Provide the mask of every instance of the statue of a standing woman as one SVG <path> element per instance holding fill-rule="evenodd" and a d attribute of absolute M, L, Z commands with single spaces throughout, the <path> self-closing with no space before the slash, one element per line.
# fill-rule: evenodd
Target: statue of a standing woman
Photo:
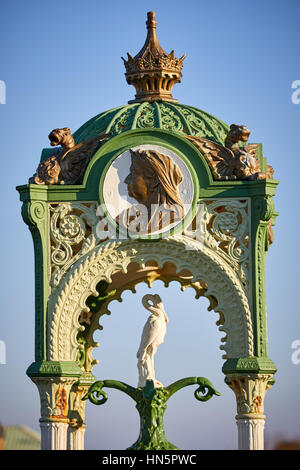
<path fill-rule="evenodd" d="M 163 385 L 155 378 L 154 361 L 154 356 L 159 345 L 163 343 L 166 332 L 166 325 L 168 321 L 160 296 L 156 294 L 155 295 L 147 294 L 142 299 L 142 303 L 145 308 L 151 312 L 143 329 L 141 341 L 139 349 L 137 353 L 139 378 L 138 387 L 144 387 L 146 380 L 153 380 L 156 387 L 162 387 Z"/>

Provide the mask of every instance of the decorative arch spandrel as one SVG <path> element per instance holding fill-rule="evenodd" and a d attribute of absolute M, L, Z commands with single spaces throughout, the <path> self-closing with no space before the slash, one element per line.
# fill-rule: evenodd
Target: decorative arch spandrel
<path fill-rule="evenodd" d="M 248 300 L 241 282 L 236 274 L 221 257 L 205 246 L 186 237 L 174 237 L 154 242 L 146 242 L 134 240 L 128 240 L 120 242 L 106 241 L 79 260 L 61 282 L 59 287 L 53 291 L 49 299 L 48 308 L 49 315 L 47 340 L 48 344 L 49 361 L 75 361 L 77 357 L 81 347 L 77 340 L 78 333 L 85 328 L 78 322 L 81 314 L 89 311 L 86 302 L 91 295 L 97 297 L 98 293 L 96 288 L 99 281 L 103 280 L 111 285 L 113 276 L 118 272 L 126 274 L 131 263 L 136 263 L 144 269 L 149 261 L 156 263 L 160 269 L 168 262 L 175 266 L 177 273 L 190 272 L 192 276 L 189 282 L 194 283 L 200 281 L 206 285 L 204 296 L 210 299 L 215 299 L 213 307 L 215 311 L 220 313 L 220 330 L 226 333 L 224 343 L 220 348 L 224 350 L 226 354 L 225 358 L 249 357 L 254 354 L 253 326 Z M 181 283 L 180 275 L 176 275 Z"/>

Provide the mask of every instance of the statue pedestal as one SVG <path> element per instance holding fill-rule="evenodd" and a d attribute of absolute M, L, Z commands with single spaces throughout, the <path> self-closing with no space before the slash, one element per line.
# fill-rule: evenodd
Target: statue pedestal
<path fill-rule="evenodd" d="M 166 402 L 173 394 L 185 386 L 194 385 L 199 385 L 194 394 L 196 399 L 200 401 L 207 401 L 214 395 L 220 395 L 206 378 L 200 377 L 190 377 L 179 380 L 165 388 L 160 386 L 156 388 L 153 380 L 147 380 L 144 387 L 135 388 L 125 383 L 112 380 L 96 381 L 90 388 L 88 392 L 81 400 L 89 399 L 94 404 L 101 405 L 107 401 L 107 395 L 102 389 L 106 387 L 114 388 L 124 392 L 132 398 L 136 403 L 136 407 L 140 416 L 140 432 L 137 441 L 126 450 L 177 450 L 178 448 L 167 440 L 164 431 L 163 415 L 167 407 Z M 203 395 L 199 395 L 200 391 Z"/>
<path fill-rule="evenodd" d="M 136 407 L 140 416 L 140 433 L 137 441 L 130 447 L 126 450 L 177 450 L 178 448 L 166 439 L 164 428 L 163 417 L 165 411 L 167 407 L 166 402 L 170 396 L 170 394 L 165 388 L 154 388 L 154 381 L 147 381 L 145 387 L 137 389 L 137 403 Z"/>

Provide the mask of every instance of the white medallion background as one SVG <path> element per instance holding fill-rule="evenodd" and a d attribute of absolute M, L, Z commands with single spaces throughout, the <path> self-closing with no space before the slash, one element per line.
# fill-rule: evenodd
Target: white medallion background
<path fill-rule="evenodd" d="M 129 149 L 121 154 L 113 161 L 106 174 L 103 185 L 103 197 L 106 208 L 113 221 L 123 211 L 129 208 L 133 205 L 137 205 L 137 201 L 128 195 L 127 185 L 124 181 L 127 176 L 130 172 L 131 160 L 131 154 Z M 192 204 L 194 194 L 194 190 L 192 178 L 188 168 L 181 158 L 172 151 L 166 148 L 156 145 L 146 144 L 138 146 L 132 148 L 132 150 L 155 150 L 171 158 L 178 166 L 182 173 L 183 177 L 181 182 L 178 187 L 180 196 L 185 208 L 185 215 L 187 214 Z M 154 233 L 161 233 L 168 230 L 179 223 L 177 222 L 161 229 L 159 232 L 151 232 Z"/>

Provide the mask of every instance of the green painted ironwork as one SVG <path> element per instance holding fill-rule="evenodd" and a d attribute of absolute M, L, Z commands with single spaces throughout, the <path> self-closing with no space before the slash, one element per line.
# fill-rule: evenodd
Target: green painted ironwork
<path fill-rule="evenodd" d="M 266 356 L 262 357 L 235 358 L 227 359 L 223 365 L 222 370 L 224 374 L 227 374 L 241 372 L 246 373 L 244 372 L 253 373 L 267 373 L 272 374 L 276 372 L 276 367 L 274 363 L 271 359 Z"/>
<path fill-rule="evenodd" d="M 76 144 L 89 138 L 93 138 L 101 133 L 106 133 L 111 132 L 114 137 L 129 130 L 148 128 L 158 128 L 181 135 L 187 134 L 206 138 L 219 143 L 223 145 L 229 128 L 227 124 L 206 112 L 191 106 L 177 103 L 163 102 L 147 102 L 128 104 L 102 113 L 92 118 L 82 126 L 74 133 L 74 137 Z M 46 155 L 44 153 L 42 160 Z"/>
<path fill-rule="evenodd" d="M 206 134 L 197 133 L 193 126 L 201 127 L 199 109 L 197 114 L 194 108 L 176 104 L 136 103 L 103 113 L 87 123 L 74 134 L 78 142 L 94 135 L 99 124 L 99 132 L 106 131 L 112 120 L 111 130 L 116 129 L 120 121 L 120 132 L 116 132 L 94 155 L 85 173 L 82 185 L 56 185 L 50 186 L 29 184 L 17 187 L 23 204 L 22 215 L 32 234 L 35 254 L 35 365 L 30 366 L 34 373 L 38 371 L 43 375 L 46 369 L 60 370 L 54 363 L 50 368 L 49 353 L 47 346 L 48 329 L 49 273 L 50 268 L 49 253 L 50 239 L 49 216 L 49 204 L 76 201 L 89 201 L 100 202 L 102 176 L 108 164 L 125 150 L 143 143 L 163 146 L 175 152 L 186 160 L 193 169 L 198 193 L 198 201 L 208 198 L 237 198 L 242 199 L 249 198 L 251 219 L 249 244 L 251 264 L 250 268 L 251 286 L 249 297 L 253 321 L 255 346 L 254 357 L 244 358 L 228 358 L 223 367 L 224 373 L 235 371 L 255 372 L 272 371 L 277 369 L 268 357 L 267 341 L 265 286 L 265 259 L 268 248 L 267 236 L 269 219 L 274 226 L 276 215 L 273 206 L 273 199 L 278 181 L 274 180 L 240 181 L 214 181 L 207 163 L 197 148 L 184 138 L 184 133 L 199 135 L 209 138 Z M 262 153 L 262 147 L 260 144 L 257 151 L 263 172 L 266 167 L 266 161 Z M 88 325 L 84 334 L 78 332 L 78 341 L 82 343 L 84 352 L 85 337 L 88 333 Z M 82 352 L 78 357 L 77 364 L 84 369 L 84 359 Z M 124 113 L 126 108 L 128 112 L 126 115 L 131 124 L 127 126 Z M 173 126 L 167 122 L 173 119 L 179 124 Z M 225 128 L 220 123 L 220 137 Z M 218 129 L 218 120 L 211 118 Z M 205 118 L 212 125 L 208 114 Z M 98 301 L 103 302 L 105 296 L 101 299 L 101 293 Z M 61 374 L 68 374 L 64 367 Z"/>
<path fill-rule="evenodd" d="M 108 298 L 115 294 L 115 290 L 109 292 L 105 292 L 108 286 L 108 282 L 102 280 L 97 284 L 96 289 L 98 293 L 98 297 L 92 296 L 88 297 L 86 301 L 87 306 L 93 314 L 92 322 L 89 324 L 85 324 L 84 330 L 78 333 L 77 338 L 78 343 L 82 345 L 82 349 L 78 353 L 77 361 L 82 369 L 86 369 L 88 364 L 86 346 L 89 339 L 91 343 L 93 343 L 92 338 L 94 330 L 91 325 L 98 322 L 99 317 L 98 312 L 102 306 Z"/>
<path fill-rule="evenodd" d="M 82 399 L 85 400 L 89 399 L 93 404 L 100 405 L 104 404 L 108 398 L 107 393 L 103 391 L 103 387 L 118 389 L 132 398 L 136 403 L 136 409 L 138 410 L 140 418 L 140 432 L 137 441 L 126 450 L 176 450 L 178 448 L 167 440 L 164 429 L 163 416 L 167 407 L 166 402 L 172 395 L 184 387 L 191 385 L 199 385 L 194 394 L 195 398 L 200 401 L 204 402 L 208 400 L 214 395 L 219 396 L 220 394 L 213 386 L 209 380 L 203 377 L 189 377 L 181 379 L 166 387 L 155 388 L 153 380 L 147 380 L 144 387 L 135 388 L 123 382 L 111 380 L 96 381 L 89 389 L 87 393 Z"/>
<path fill-rule="evenodd" d="M 77 377 L 81 376 L 82 372 L 79 367 L 77 363 L 73 361 L 36 361 L 31 364 L 27 369 L 26 374 L 30 377 L 49 377 L 47 376 L 56 377 Z"/>

